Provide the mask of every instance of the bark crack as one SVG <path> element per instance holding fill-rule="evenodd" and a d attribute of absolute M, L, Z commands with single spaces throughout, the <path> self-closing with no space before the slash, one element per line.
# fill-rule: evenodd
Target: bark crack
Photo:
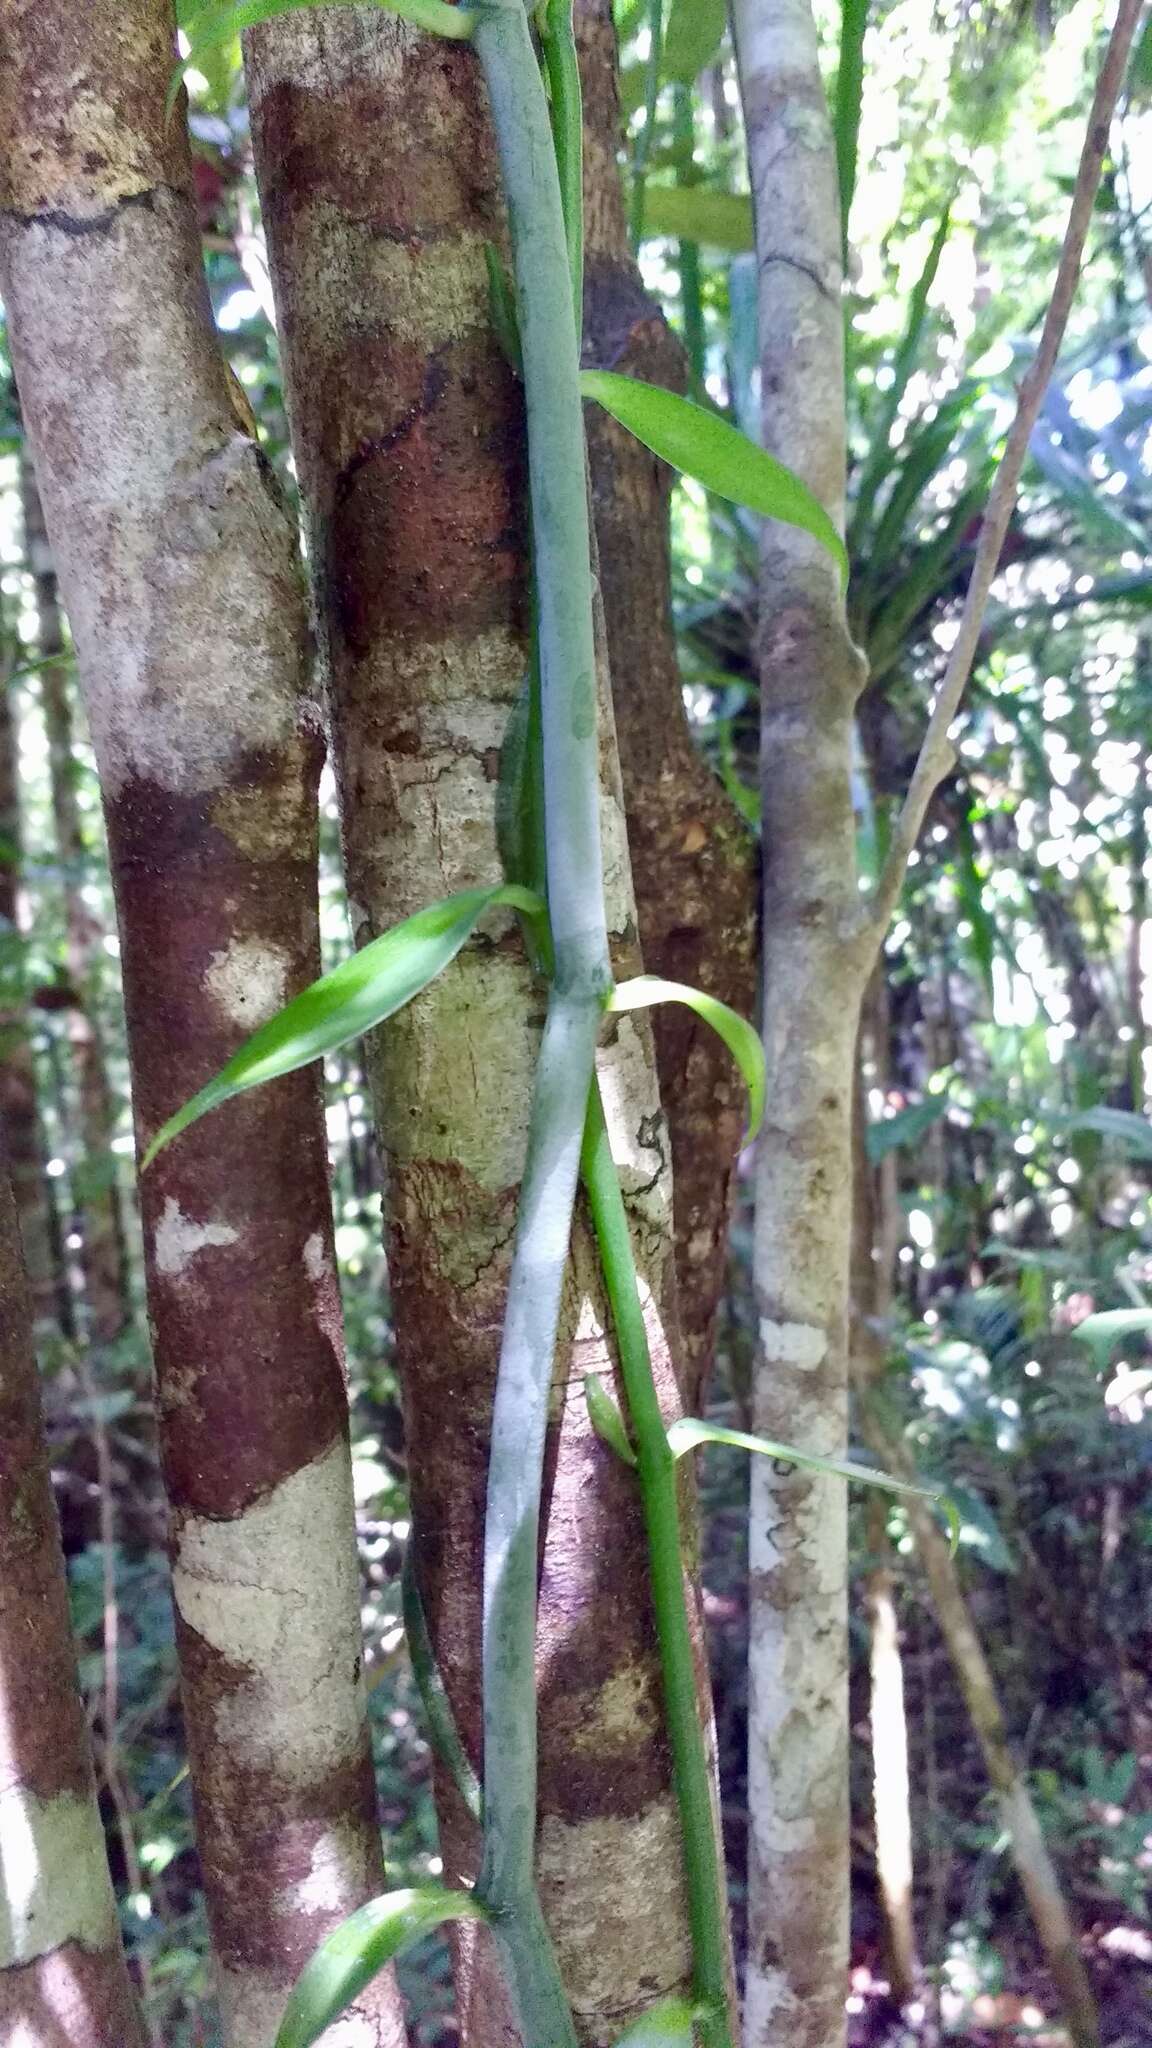
<path fill-rule="evenodd" d="M 834 293 L 827 282 L 814 267 L 791 255 L 783 252 L 771 252 L 759 259 L 760 268 L 762 272 L 772 265 L 776 264 L 783 265 L 795 271 L 810 281 L 819 294 L 830 303 L 838 303 L 838 295 Z"/>
<path fill-rule="evenodd" d="M 54 230 L 73 240 L 105 234 L 127 210 L 138 207 L 150 212 L 154 210 L 157 199 L 163 192 L 176 199 L 183 199 L 187 196 L 176 187 L 161 183 L 122 197 L 97 214 L 80 215 L 58 208 L 27 212 L 14 208 L 4 210 L 4 217 L 22 227 L 41 227 Z"/>

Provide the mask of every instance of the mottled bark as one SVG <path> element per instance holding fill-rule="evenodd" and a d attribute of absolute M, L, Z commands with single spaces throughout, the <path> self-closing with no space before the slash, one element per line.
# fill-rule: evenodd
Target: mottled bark
<path fill-rule="evenodd" d="M 16 715 L 11 677 L 16 663 L 16 642 L 5 634 L 0 652 L 0 1125 L 4 1132 L 26 1266 L 37 1320 L 51 1318 L 55 1302 L 55 1274 L 37 1103 L 36 1078 L 28 1025 L 20 911 L 23 840 Z"/>
<path fill-rule="evenodd" d="M 350 893 L 359 940 L 448 891 L 497 878 L 494 805 L 500 745 L 527 666 L 519 391 L 490 331 L 483 243 L 503 236 L 483 88 L 472 56 L 370 15 L 337 14 L 268 24 L 250 36 L 249 71 L 257 161 L 333 707 Z M 423 1592 L 438 1656 L 468 1748 L 478 1757 L 481 1540 L 489 1421 L 543 992 L 532 983 L 516 931 L 505 920 L 475 945 L 371 1047 L 370 1071 L 390 1176 L 390 1264 Z M 685 1983 L 688 1965 L 677 1821 L 670 1790 L 636 1492 L 629 1475 L 591 1433 L 580 1383 L 586 1370 L 611 1371 L 591 1247 L 583 1225 L 577 1231 L 549 1454 L 537 1664 L 541 1730 L 539 1841 L 540 1886 L 583 2041 L 604 2044 L 661 1991 Z M 603 1076 L 649 1296 L 657 1371 L 670 1408 L 676 1399 L 668 1150 L 646 1028 L 626 1023 L 603 1054 Z M 463 1954 L 456 1972 L 461 2021 L 470 2048 L 516 2039 L 483 1945 Z M 604 819 L 612 929 L 630 968 L 633 912 L 610 728 L 606 723 Z M 472 1869 L 476 1843 L 455 1798 L 441 1786 L 442 1843 L 450 1877 Z"/>
<path fill-rule="evenodd" d="M 615 712 L 641 948 L 647 971 L 704 988 L 748 1016 L 755 1005 L 757 857 L 754 840 L 693 741 L 684 707 L 670 606 L 669 498 L 673 474 L 599 407 L 588 405 L 586 419 L 600 581 L 614 683 Z M 686 1401 L 696 1409 L 711 1360 L 716 1313 L 724 1281 L 730 1188 L 745 1121 L 743 1085 L 720 1041 L 688 1008 L 671 1004 L 656 1013 L 654 1025 L 662 1100 L 666 1107 L 672 1151 L 677 1268 Z M 620 126 L 615 32 L 609 0 L 576 0 L 575 24 L 585 104 L 585 363 L 683 391 L 686 383 L 683 350 L 645 289 L 630 249 L 618 153 Z"/>
<path fill-rule="evenodd" d="M 0 2040 L 43 2048 L 146 2048 L 147 2040 L 123 1953 L 78 1684 L 64 1563 L 52 1493 L 32 1333 L 32 1303 L 22 1263 L 17 1213 L 0 1149 L 0 1590 Z"/>
<path fill-rule="evenodd" d="M 763 1017 L 768 1109 L 757 1163 L 754 1278 L 760 1334 L 752 1405 L 757 1431 L 819 1453 L 842 1453 L 847 1423 L 846 1330 L 851 1221 L 853 1076 L 866 958 L 860 939 L 850 769 L 853 719 L 863 666 L 849 639 L 836 564 L 807 536 L 769 521 L 763 541 L 759 640 L 763 841 Z M 751 1495 L 749 1948 L 745 2021 L 749 2048 L 834 2048 L 843 2039 L 848 1950 L 846 1507 L 843 1486 L 817 1476 L 780 1476 L 767 1460 L 756 1459 Z M 840 238 L 835 157 L 809 0 L 736 0 L 733 16 L 748 138 L 759 280 L 762 420 L 765 447 L 801 475 L 838 523 L 844 518 L 845 454 Z"/>
<path fill-rule="evenodd" d="M 100 0 L 86 8 L 4 0 L 0 106 L 7 153 L 0 259 L 17 374 L 100 771 L 120 925 L 138 1135 L 143 1142 L 317 966 L 315 787 L 321 752 L 318 712 L 309 700 L 306 616 L 294 525 L 256 445 L 237 430 L 206 298 L 183 123 L 164 121 L 175 29 L 165 0 Z M 217 1114 L 163 1154 L 142 1185 L 146 1272 L 156 1354 L 158 1419 L 169 1499 L 179 1647 L 198 1833 L 229 2048 L 267 2048 L 294 1975 L 330 1926 L 382 1885 L 364 1698 L 342 1347 L 318 1075 L 310 1069 Z M 398 2048 L 405 2035 L 393 1985 L 381 1978 L 331 2041 Z"/>
<path fill-rule="evenodd" d="M 38 627 L 35 651 L 41 662 L 40 697 L 47 741 L 52 813 L 64 918 L 68 992 L 67 1029 L 77 1093 L 82 1157 L 75 1171 L 83 1229 L 83 1264 L 87 1310 L 93 1335 L 100 1344 L 114 1341 L 128 1321 L 128 1273 L 123 1214 L 113 1144 L 115 1108 L 98 1020 L 94 1012 L 96 992 L 94 971 L 103 932 L 83 893 L 88 858 L 77 796 L 72 709 L 57 581 L 31 455 L 26 447 L 21 456 L 21 490 L 26 564 L 33 580 Z"/>

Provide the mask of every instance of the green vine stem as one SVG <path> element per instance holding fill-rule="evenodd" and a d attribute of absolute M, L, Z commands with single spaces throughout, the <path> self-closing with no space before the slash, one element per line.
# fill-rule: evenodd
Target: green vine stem
<path fill-rule="evenodd" d="M 516 278 L 527 425 L 540 696 L 544 839 L 554 971 L 537 1073 L 494 1406 L 487 1500 L 484 1573 L 484 1852 L 478 1890 L 491 1912 L 526 2042 L 533 2048 L 575 2048 L 575 2031 L 536 1893 L 534 1870 L 537 1792 L 535 1649 L 540 1497 L 550 1386 L 585 1116 L 603 1002 L 612 984 L 603 898 L 591 571 L 576 319 L 562 195 L 548 107 L 523 0 L 482 0 L 473 37 L 488 89 L 502 172 Z"/>
<path fill-rule="evenodd" d="M 581 1169 L 604 1274 L 636 1458 L 647 1535 L 653 1604 L 663 1677 L 665 1711 L 681 1825 L 688 1910 L 692 1940 L 696 2030 L 702 2048 L 731 2048 L 726 1916 L 708 1757 L 699 1715 L 695 1663 L 685 1594 L 676 1463 L 657 1398 L 625 1205 L 611 1151 L 599 1087 L 596 1083 L 588 1096 Z"/>
<path fill-rule="evenodd" d="M 648 19 L 650 42 L 646 60 L 645 81 L 644 120 L 635 140 L 632 154 L 629 226 L 633 254 L 637 253 L 642 240 L 647 172 L 654 138 L 663 58 L 664 22 L 664 0 L 649 0 Z"/>

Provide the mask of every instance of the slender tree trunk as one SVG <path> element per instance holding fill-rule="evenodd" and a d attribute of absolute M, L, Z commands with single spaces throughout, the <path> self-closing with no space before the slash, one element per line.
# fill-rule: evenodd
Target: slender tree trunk
<path fill-rule="evenodd" d="M 336 14 L 267 24 L 248 39 L 254 138 L 335 721 L 348 877 L 359 940 L 447 892 L 499 876 L 494 820 L 500 746 L 527 667 L 520 395 L 490 329 L 483 243 L 504 233 L 482 85 L 473 57 L 371 15 Z M 466 953 L 371 1049 L 370 1071 L 390 1176 L 390 1263 L 423 1594 L 439 1659 L 469 1750 L 478 1752 L 480 1559 L 490 1411 L 543 997 L 526 970 L 518 934 L 504 925 Z M 670 1791 L 638 1505 L 630 1476 L 590 1431 L 581 1376 L 611 1369 L 591 1242 L 582 1224 L 576 1234 L 549 1461 L 538 1642 L 541 1891 L 584 2042 L 607 2043 L 659 1993 L 685 1984 L 689 1966 L 677 1818 Z M 676 1339 L 667 1146 L 647 1032 L 627 1025 L 604 1052 L 602 1070 L 649 1298 L 656 1369 L 672 1409 Z M 515 2039 L 483 1946 L 461 1957 L 456 1977 L 462 2026 L 471 2048 Z M 610 722 L 604 722 L 605 818 L 612 926 L 626 967 L 634 916 Z M 451 1875 L 471 1869 L 475 1845 L 457 1800 L 441 1786 L 442 1844 Z"/>
<path fill-rule="evenodd" d="M 0 2040 L 37 2048 L 146 2048 L 147 2036 L 125 1964 L 77 1679 L 65 1570 L 51 1485 L 32 1335 L 32 1302 L 22 1264 L 17 1214 L 0 1145 L 0 1585 L 0 1840 L 3 1844 L 3 1882 L 0 1886 Z"/>
<path fill-rule="evenodd" d="M 34 583 L 38 623 L 37 652 L 41 660 L 40 697 L 47 738 L 52 811 L 63 905 L 69 990 L 68 1033 L 77 1091 L 83 1158 L 76 1176 L 83 1225 L 85 1289 L 92 1333 L 99 1343 L 112 1342 L 128 1321 L 128 1276 L 123 1214 L 112 1149 L 115 1108 L 95 1006 L 95 968 L 102 931 L 82 892 L 88 859 L 76 790 L 76 765 L 69 680 L 64 663 L 65 641 L 56 576 L 31 455 L 25 446 L 20 467 L 26 561 Z"/>
<path fill-rule="evenodd" d="M 0 649 L 0 954 L 0 1121 L 5 1133 L 11 1179 L 36 1321 L 50 1320 L 55 1308 L 55 1273 L 38 1111 L 35 1070 L 28 1024 L 20 903 L 23 854 L 17 727 L 11 675 L 15 665 L 16 643 L 5 634 Z"/>
<path fill-rule="evenodd" d="M 0 106 L 7 153 L 0 260 L 18 379 L 99 763 L 120 923 L 138 1135 L 143 1142 L 317 966 L 315 785 L 322 751 L 317 713 L 307 694 L 308 644 L 295 530 L 258 448 L 237 429 L 206 300 L 183 123 L 164 119 L 175 32 L 166 0 L 96 0 L 86 8 L 4 0 Z M 169 1499 L 179 1648 L 198 1831 L 229 2048 L 268 2048 L 293 1977 L 327 1930 L 382 1885 L 364 1697 L 342 1346 L 318 1075 L 310 1069 L 219 1113 L 164 1154 L 142 1183 L 146 1274 L 156 1353 L 158 1414 Z M 377 1980 L 331 2041 L 398 2048 L 405 2036 L 392 1980 Z"/>
<path fill-rule="evenodd" d="M 850 773 L 853 720 L 863 665 L 848 636 L 836 565 L 807 536 L 768 522 L 763 543 L 760 634 L 764 891 L 763 980 L 768 1112 L 757 1167 L 754 1278 L 760 1337 L 752 1405 L 757 1431 L 827 1455 L 843 1452 L 847 1420 L 847 1320 L 855 1047 L 867 958 L 854 934 L 859 914 Z M 778 1475 L 767 1460 L 756 1459 L 751 1494 L 749 1951 L 745 2023 L 747 2048 L 834 2048 L 843 2039 L 848 1945 L 846 1507 L 843 1486 L 820 1476 Z M 735 0 L 734 24 L 749 146 L 759 276 L 763 445 L 804 478 L 838 523 L 844 517 L 845 451 L 840 235 L 835 157 L 809 0 Z"/>
<path fill-rule="evenodd" d="M 615 714 L 641 944 L 646 971 L 707 989 L 746 1016 L 755 1003 L 757 855 L 754 840 L 692 740 L 684 707 L 670 606 L 669 497 L 673 474 L 600 408 L 589 405 L 586 420 L 600 581 L 614 680 Z M 711 1361 L 716 1313 L 723 1288 L 732 1175 L 744 1128 L 745 1106 L 741 1079 L 716 1035 L 681 1004 L 657 1011 L 654 1024 L 661 1090 L 671 1137 L 677 1269 L 687 1405 L 696 1409 Z M 683 350 L 645 290 L 631 252 L 618 158 L 620 132 L 616 39 L 609 0 L 576 0 L 575 24 L 585 104 L 585 363 L 681 390 L 686 386 Z"/>
<path fill-rule="evenodd" d="M 1013 1859 L 1076 2048 L 1099 2048 L 1099 2020 L 1072 1919 L 1042 1834 L 1025 1778 L 1014 1758 L 994 1680 L 970 1615 L 950 1546 L 922 1502 L 910 1498 L 907 1506 L 917 1552 L 929 1584 L 933 1607 L 996 1794 Z M 887 1470 L 915 1479 L 915 1468 L 901 1437 L 889 1426 L 873 1396 L 861 1402 L 861 1426 L 867 1442 Z"/>

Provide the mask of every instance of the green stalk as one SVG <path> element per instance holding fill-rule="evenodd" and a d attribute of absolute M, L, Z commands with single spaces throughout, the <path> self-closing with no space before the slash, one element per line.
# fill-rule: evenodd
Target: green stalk
<path fill-rule="evenodd" d="M 534 1886 L 537 1791 L 535 1648 L 540 1497 L 551 1378 L 586 1108 L 602 1005 L 611 983 L 602 880 L 592 595 L 576 319 L 561 188 L 545 93 L 522 0 L 482 0 L 473 36 L 489 93 L 506 198 L 517 290 L 527 426 L 538 649 L 545 861 L 555 968 L 536 1079 L 493 1416 L 485 1531 L 484 1594 L 484 1853 L 478 1891 L 491 1910 L 525 2041 L 533 2048 L 575 2048 L 575 2030 Z"/>
<path fill-rule="evenodd" d="M 706 338 L 701 286 L 700 246 L 694 241 L 683 239 L 678 242 L 677 259 L 680 276 L 680 292 L 684 342 L 689 361 L 692 395 L 700 395 L 704 390 Z M 693 162 L 695 127 L 691 87 L 679 83 L 674 90 L 674 136 L 678 152 L 683 151 L 685 160 L 680 165 L 679 183 L 688 188 L 698 183 L 698 176 Z"/>
<path fill-rule="evenodd" d="M 578 348 L 583 325 L 583 133 L 581 103 L 581 86 L 573 23 L 572 0 L 547 0 L 542 49 L 550 96 L 551 116 L 572 285 Z"/>
<path fill-rule="evenodd" d="M 663 0 L 649 0 L 648 13 L 650 44 L 646 63 L 644 121 L 635 141 L 632 159 L 629 215 L 630 237 L 633 253 L 638 253 L 643 230 L 646 177 L 654 137 L 663 56 L 664 16 Z"/>
<path fill-rule="evenodd" d="M 726 1914 L 707 1752 L 699 1715 L 695 1665 L 685 1595 L 676 1464 L 657 1397 L 625 1205 L 611 1152 L 598 1082 L 588 1096 L 581 1169 L 602 1264 L 637 1463 L 647 1535 L 653 1606 L 662 1668 L 665 1712 L 681 1826 L 689 1920 L 692 1939 L 696 2029 L 702 2048 L 731 2048 Z"/>

